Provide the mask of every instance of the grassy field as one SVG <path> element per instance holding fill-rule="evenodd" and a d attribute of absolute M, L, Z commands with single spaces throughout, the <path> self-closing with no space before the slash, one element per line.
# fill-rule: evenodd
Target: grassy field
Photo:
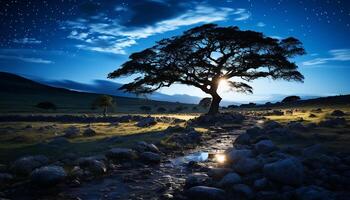
<path fill-rule="evenodd" d="M 170 126 L 178 125 L 184 126 L 184 122 L 176 124 L 162 123 L 158 122 L 156 125 L 144 128 L 140 128 L 134 124 L 137 122 L 120 123 L 118 125 L 111 123 L 93 123 L 89 124 L 85 123 L 63 123 L 41 122 L 4 122 L 0 123 L 0 163 L 7 163 L 21 156 L 29 155 L 42 154 L 55 158 L 66 155 L 68 153 L 74 153 L 80 156 L 97 154 L 105 151 L 112 147 L 130 147 L 137 141 L 145 141 L 157 143 L 169 136 L 162 133 L 162 132 Z M 96 136 L 86 137 L 82 135 L 72 138 L 68 138 L 70 143 L 56 146 L 54 145 L 49 145 L 50 140 L 63 135 L 65 130 L 72 126 L 79 128 L 81 133 L 88 128 L 92 128 L 97 132 Z M 189 119 L 194 117 L 197 115 L 176 115 L 164 115 L 185 119 Z M 107 140 L 110 138 L 114 138 L 120 137 L 120 140 L 116 139 L 115 141 Z M 204 129 L 198 129 L 198 131 L 204 131 Z M 159 114 L 154 116 L 160 116 Z"/>
<path fill-rule="evenodd" d="M 301 137 L 297 139 L 293 140 L 287 139 L 283 139 L 279 138 L 274 140 L 281 146 L 294 145 L 304 147 L 314 144 L 318 143 L 323 145 L 327 147 L 329 151 L 338 152 L 343 152 L 350 153 L 350 106 L 339 106 L 333 106 L 321 107 L 317 106 L 299 107 L 285 109 L 281 109 L 285 114 L 281 116 L 274 115 L 272 116 L 264 116 L 269 120 L 273 120 L 278 122 L 282 124 L 286 124 L 292 121 L 298 121 L 307 126 L 308 124 L 313 123 L 317 124 L 322 121 L 331 118 L 335 118 L 330 114 L 335 110 L 341 110 L 348 115 L 343 116 L 347 122 L 347 126 L 343 127 L 336 127 L 330 128 L 317 126 L 317 127 L 308 131 L 299 131 L 298 133 Z M 321 113 L 316 111 L 317 107 L 322 109 Z M 289 110 L 294 110 L 292 114 L 290 114 Z M 312 113 L 313 117 L 309 117 Z"/>

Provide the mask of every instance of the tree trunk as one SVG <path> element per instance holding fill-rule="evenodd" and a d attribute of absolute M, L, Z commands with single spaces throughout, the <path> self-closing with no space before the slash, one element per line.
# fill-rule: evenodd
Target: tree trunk
<path fill-rule="evenodd" d="M 212 101 L 210 107 L 210 108 L 207 114 L 210 115 L 214 115 L 219 113 L 219 105 L 222 99 L 216 92 L 215 94 L 211 94 L 212 96 Z"/>
<path fill-rule="evenodd" d="M 103 116 L 106 117 L 107 115 L 107 106 L 104 106 L 103 112 Z"/>

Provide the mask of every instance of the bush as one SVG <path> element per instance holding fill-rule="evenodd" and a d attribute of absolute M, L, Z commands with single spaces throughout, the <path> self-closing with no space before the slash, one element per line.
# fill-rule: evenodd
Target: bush
<path fill-rule="evenodd" d="M 282 101 L 282 103 L 291 103 L 299 101 L 301 98 L 298 96 L 289 96 L 285 97 Z"/>
<path fill-rule="evenodd" d="M 43 102 L 39 102 L 36 106 L 38 108 L 48 110 L 56 110 L 57 108 L 55 104 L 51 102 L 47 101 Z"/>
<path fill-rule="evenodd" d="M 167 109 L 163 107 L 159 107 L 157 110 L 157 112 L 158 112 L 162 113 L 167 111 Z"/>
<path fill-rule="evenodd" d="M 141 110 L 145 112 L 149 112 L 153 109 L 149 106 L 140 106 L 140 110 Z"/>

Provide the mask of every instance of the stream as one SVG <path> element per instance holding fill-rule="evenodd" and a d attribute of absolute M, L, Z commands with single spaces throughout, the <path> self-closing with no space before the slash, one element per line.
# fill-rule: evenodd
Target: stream
<path fill-rule="evenodd" d="M 108 177 L 84 183 L 78 187 L 74 188 L 69 188 L 62 193 L 61 194 L 64 198 L 89 200 L 104 199 L 102 200 L 123 199 L 137 200 L 146 199 L 157 199 L 169 197 L 173 194 L 181 190 L 184 184 L 186 177 L 193 172 L 185 166 L 191 161 L 199 162 L 209 167 L 217 165 L 212 159 L 213 155 L 224 152 L 228 148 L 232 147 L 232 142 L 237 136 L 243 132 L 247 128 L 242 128 L 230 131 L 216 131 L 211 139 L 204 141 L 201 145 L 194 149 L 186 151 L 184 156 L 172 157 L 165 159 L 157 166 L 147 166 L 140 168 L 136 168 L 114 171 L 113 174 Z"/>

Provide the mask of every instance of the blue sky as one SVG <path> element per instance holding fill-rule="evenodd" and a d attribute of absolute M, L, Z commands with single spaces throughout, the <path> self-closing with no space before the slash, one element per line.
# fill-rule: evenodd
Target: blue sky
<path fill-rule="evenodd" d="M 350 73 L 350 41 L 348 37 L 350 33 L 350 1 L 344 0 L 255 0 L 207 0 L 203 1 L 159 0 L 124 0 L 99 0 L 95 1 L 63 0 L 59 1 L 27 0 L 20 1 L 8 0 L 0 9 L 0 70 L 33 77 L 58 80 L 68 79 L 80 82 L 89 83 L 96 79 L 106 79 L 107 74 L 117 68 L 128 59 L 129 54 L 151 46 L 158 40 L 180 34 L 187 29 L 206 23 L 216 23 L 222 26 L 238 26 L 242 29 L 248 29 L 262 32 L 266 35 L 278 38 L 293 36 L 302 41 L 308 54 L 295 59 L 305 77 L 305 83 L 298 83 L 278 81 L 263 79 L 255 81 L 251 84 L 254 88 L 254 95 L 244 95 L 230 92 L 225 92 L 227 88 L 221 88 L 220 92 L 225 100 L 230 101 L 250 100 L 268 100 L 270 96 L 277 94 L 289 95 L 294 94 L 324 96 L 350 93 L 350 81 L 348 77 Z M 185 86 L 176 85 L 169 88 L 165 88 L 160 91 L 169 94 L 187 94 L 201 96 L 206 96 L 198 89 Z M 123 83 L 132 81 L 132 77 L 114 80 Z"/>

